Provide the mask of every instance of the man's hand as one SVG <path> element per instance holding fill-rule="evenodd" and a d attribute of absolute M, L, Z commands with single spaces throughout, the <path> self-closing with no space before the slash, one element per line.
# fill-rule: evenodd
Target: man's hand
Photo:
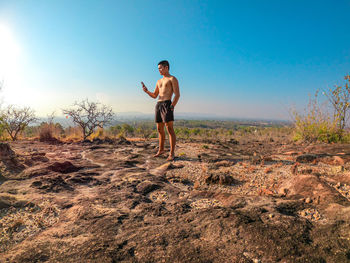
<path fill-rule="evenodd" d="M 141 82 L 144 93 L 145 92 L 149 91 L 148 90 L 143 82 Z"/>

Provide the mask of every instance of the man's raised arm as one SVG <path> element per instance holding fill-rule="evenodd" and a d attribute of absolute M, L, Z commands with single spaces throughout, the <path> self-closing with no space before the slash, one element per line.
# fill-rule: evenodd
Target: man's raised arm
<path fill-rule="evenodd" d="M 153 99 L 157 98 L 157 97 L 159 93 L 158 83 L 157 81 L 156 87 L 154 92 L 150 92 L 144 84 L 145 83 L 141 82 L 143 89 L 143 91 L 147 93 L 150 97 L 155 98 Z"/>
<path fill-rule="evenodd" d="M 172 102 L 172 106 L 175 107 L 180 97 L 180 94 L 178 80 L 174 77 L 173 76 L 172 81 L 171 79 L 174 95 L 175 95 L 173 100 Z"/>

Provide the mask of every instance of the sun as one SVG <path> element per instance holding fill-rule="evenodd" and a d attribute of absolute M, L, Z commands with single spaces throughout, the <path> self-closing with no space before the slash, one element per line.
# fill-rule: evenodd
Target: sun
<path fill-rule="evenodd" d="M 20 47 L 15 38 L 12 32 L 9 27 L 3 24 L 0 24 L 0 80 L 3 79 L 11 78 L 16 70 L 20 56 Z"/>

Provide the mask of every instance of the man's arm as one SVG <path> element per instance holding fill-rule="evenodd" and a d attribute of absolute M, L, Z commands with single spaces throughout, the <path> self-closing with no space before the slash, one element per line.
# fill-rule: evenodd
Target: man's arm
<path fill-rule="evenodd" d="M 173 100 L 172 102 L 172 106 L 175 107 L 180 97 L 180 94 L 178 80 L 174 77 L 173 76 L 172 81 L 171 79 L 174 95 L 175 95 Z"/>
<path fill-rule="evenodd" d="M 159 93 L 158 83 L 157 81 L 156 87 L 154 92 L 150 92 L 144 84 L 142 81 L 142 84 L 144 92 L 145 92 L 151 97 L 155 99 L 155 97 L 156 99 Z"/>

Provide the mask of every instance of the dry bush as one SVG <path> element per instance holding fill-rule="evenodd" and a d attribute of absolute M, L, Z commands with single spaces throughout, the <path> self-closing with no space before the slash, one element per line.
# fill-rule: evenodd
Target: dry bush
<path fill-rule="evenodd" d="M 99 139 L 103 139 L 105 138 L 104 129 L 102 128 L 98 128 L 95 132 L 90 135 L 90 139 L 93 140 L 97 138 Z"/>
<path fill-rule="evenodd" d="M 74 108 L 67 109 L 63 109 L 64 114 L 71 117 L 74 123 L 81 128 L 82 133 L 84 141 L 88 137 L 93 134 L 96 128 L 102 128 L 113 120 L 113 113 L 112 108 L 102 104 L 95 102 L 91 102 L 87 99 L 80 102 L 76 102 L 73 106 Z"/>
<path fill-rule="evenodd" d="M 350 108 L 350 77 L 348 74 L 344 79 L 348 82 L 343 86 L 335 86 L 334 88 L 330 88 L 327 92 L 323 92 L 331 106 L 331 110 L 329 110 L 328 104 L 325 102 L 321 104 L 318 97 L 318 92 L 317 90 L 313 98 L 310 98 L 308 106 L 303 115 L 295 111 L 292 112 L 295 128 L 295 135 L 293 139 L 311 142 L 319 141 L 328 143 L 335 142 L 349 142 L 350 136 L 349 132 L 346 132 L 345 128 L 348 117 L 348 112 Z"/>
<path fill-rule="evenodd" d="M 81 139 L 83 136 L 83 134 L 81 128 L 77 126 L 73 127 L 69 127 L 65 129 L 64 134 L 66 135 L 62 136 L 62 138 L 64 141 L 81 141 Z"/>
<path fill-rule="evenodd" d="M 54 135 L 54 126 L 51 124 L 43 124 L 39 129 L 39 140 L 43 142 L 44 141 L 52 141 L 56 139 Z"/>
<path fill-rule="evenodd" d="M 37 119 L 34 112 L 31 108 L 27 107 L 20 108 L 12 105 L 10 105 L 5 108 L 7 109 L 2 110 L 0 117 L 0 123 L 1 125 L 6 131 L 13 141 L 17 140 L 20 133 L 24 131 L 24 130 L 30 123 L 38 121 L 37 120 Z"/>
<path fill-rule="evenodd" d="M 320 104 L 318 97 L 318 90 L 313 97 L 310 97 L 308 106 L 303 115 L 294 110 L 292 113 L 294 121 L 295 130 L 294 139 L 295 141 L 302 140 L 300 141 L 314 142 L 319 141 L 328 143 L 333 142 L 338 142 L 342 139 L 337 126 L 337 120 L 332 118 L 327 110 L 327 103 Z"/>

